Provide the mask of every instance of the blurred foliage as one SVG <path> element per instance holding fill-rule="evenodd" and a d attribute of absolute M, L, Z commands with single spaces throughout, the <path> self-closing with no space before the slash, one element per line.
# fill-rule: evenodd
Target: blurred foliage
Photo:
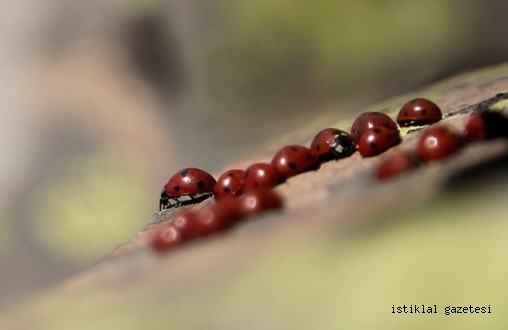
<path fill-rule="evenodd" d="M 7 209 L 2 206 L 4 205 L 0 205 L 0 256 L 5 255 L 9 252 L 10 243 L 11 237 L 11 232 L 10 223 L 11 219 L 7 213 Z"/>
<path fill-rule="evenodd" d="M 41 245 L 57 258 L 76 264 L 87 263 L 96 260 L 112 250 L 117 245 L 129 239 L 148 222 L 155 208 L 148 207 L 155 204 L 154 199 L 144 189 L 144 185 L 138 180 L 142 176 L 138 169 L 124 161 L 109 150 L 76 158 L 64 173 L 48 182 L 34 193 L 34 202 L 32 209 L 35 232 Z"/>
<path fill-rule="evenodd" d="M 381 82 L 392 83 L 391 79 L 401 73 L 412 74 L 418 79 L 431 77 L 441 70 L 446 64 L 463 50 L 471 28 L 468 24 L 468 18 L 472 13 L 471 3 L 465 7 L 461 1 L 335 1 L 331 0 L 315 1 L 267 0 L 249 1 L 221 0 L 217 27 L 205 33 L 203 40 L 210 53 L 211 78 L 225 89 L 244 94 L 278 93 L 282 90 L 312 90 L 327 94 L 342 93 Z"/>
<path fill-rule="evenodd" d="M 127 12 L 134 16 L 139 16 L 148 13 L 152 12 L 158 9 L 159 5 L 162 2 L 159 0 L 113 0 L 113 2 L 117 4 L 119 9 L 123 11 Z"/>

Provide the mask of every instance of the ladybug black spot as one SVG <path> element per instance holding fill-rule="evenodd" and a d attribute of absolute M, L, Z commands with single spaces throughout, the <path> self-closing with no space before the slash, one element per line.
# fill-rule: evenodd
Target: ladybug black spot
<path fill-rule="evenodd" d="M 312 160 L 315 158 L 311 155 L 313 154 L 308 153 L 310 154 L 307 154 L 307 159 Z"/>
<path fill-rule="evenodd" d="M 378 148 L 378 145 L 375 143 L 370 143 L 370 147 L 375 150 L 379 149 Z"/>
<path fill-rule="evenodd" d="M 295 170 L 297 169 L 297 165 L 295 163 L 291 162 L 287 165 L 289 166 L 291 170 Z"/>
<path fill-rule="evenodd" d="M 382 131 L 378 128 L 375 128 L 374 131 L 376 134 L 380 134 L 381 132 Z"/>
<path fill-rule="evenodd" d="M 422 113 L 424 116 L 427 115 L 428 111 L 427 109 L 423 109 L 422 112 Z"/>
<path fill-rule="evenodd" d="M 180 191 L 181 187 L 179 185 L 175 185 L 173 188 L 173 190 L 177 192 Z"/>
<path fill-rule="evenodd" d="M 235 175 L 231 172 L 230 171 L 227 175 L 227 176 L 232 177 Z"/>
<path fill-rule="evenodd" d="M 294 152 L 298 152 L 298 148 L 297 148 L 293 146 L 292 148 L 291 146 L 291 150 Z"/>
<path fill-rule="evenodd" d="M 188 171 L 186 170 L 185 170 L 181 172 L 181 176 L 184 177 L 186 177 L 188 175 Z"/>
<path fill-rule="evenodd" d="M 203 189 L 205 185 L 203 181 L 202 182 L 201 180 L 197 182 L 197 187 L 201 190 Z"/>
<path fill-rule="evenodd" d="M 232 190 L 228 187 L 225 187 L 223 188 L 224 192 L 228 193 Z"/>
<path fill-rule="evenodd" d="M 316 150 L 319 151 L 321 150 L 320 145 L 317 145 Z"/>

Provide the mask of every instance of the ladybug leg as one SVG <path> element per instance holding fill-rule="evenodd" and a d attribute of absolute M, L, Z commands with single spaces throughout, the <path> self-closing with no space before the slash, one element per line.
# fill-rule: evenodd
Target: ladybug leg
<path fill-rule="evenodd" d="M 162 189 L 161 194 L 160 200 L 159 203 L 159 210 L 161 211 L 165 209 L 169 208 L 170 204 L 170 200 L 168 195 L 166 194 L 165 189 Z"/>

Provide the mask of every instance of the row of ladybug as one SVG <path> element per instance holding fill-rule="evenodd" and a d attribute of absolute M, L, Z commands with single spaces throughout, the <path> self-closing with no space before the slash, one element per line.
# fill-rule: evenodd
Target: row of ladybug
<path fill-rule="evenodd" d="M 166 250 L 187 241 L 224 230 L 242 219 L 265 211 L 282 207 L 284 201 L 271 189 L 291 177 L 310 170 L 316 170 L 324 162 L 349 157 L 357 150 L 364 158 L 380 154 L 401 142 L 399 127 L 430 125 L 421 136 L 415 153 L 404 153 L 400 151 L 393 153 L 379 164 L 375 175 L 380 181 L 415 167 L 423 162 L 440 160 L 459 150 L 464 141 L 470 141 L 501 136 L 506 136 L 507 119 L 497 113 L 487 111 L 475 113 L 468 122 L 464 134 L 457 134 L 443 125 L 431 125 L 442 119 L 442 113 L 439 107 L 431 101 L 423 98 L 418 98 L 410 101 L 401 108 L 397 117 L 397 124 L 386 114 L 379 112 L 364 112 L 353 122 L 350 133 L 334 128 L 328 128 L 321 131 L 315 136 L 309 148 L 299 145 L 286 146 L 277 152 L 270 163 L 254 163 L 245 170 L 235 169 L 226 171 L 216 181 L 212 175 L 198 168 L 188 168 L 181 170 L 171 177 L 162 190 L 159 206 L 161 211 L 200 202 L 214 195 L 215 202 L 198 211 L 186 210 L 179 212 L 154 235 L 152 245 L 157 251 Z"/>

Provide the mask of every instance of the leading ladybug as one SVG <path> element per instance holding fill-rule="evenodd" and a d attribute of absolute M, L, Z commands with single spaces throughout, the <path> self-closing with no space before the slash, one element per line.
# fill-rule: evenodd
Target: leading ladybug
<path fill-rule="evenodd" d="M 163 188 L 161 192 L 159 207 L 161 211 L 167 209 L 200 202 L 212 196 L 216 181 L 212 175 L 198 168 L 186 168 L 179 171 L 171 177 Z"/>

